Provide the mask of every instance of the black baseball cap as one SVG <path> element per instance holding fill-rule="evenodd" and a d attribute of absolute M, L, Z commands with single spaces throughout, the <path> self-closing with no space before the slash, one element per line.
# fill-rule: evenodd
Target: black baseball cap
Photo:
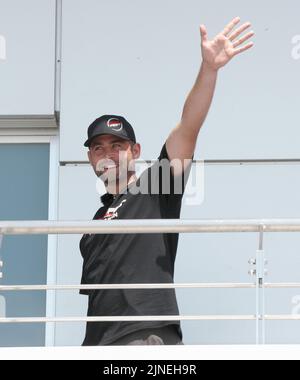
<path fill-rule="evenodd" d="M 88 140 L 84 144 L 85 147 L 90 147 L 92 140 L 96 137 L 102 135 L 113 135 L 132 142 L 136 143 L 136 139 L 134 129 L 130 124 L 124 117 L 115 115 L 103 115 L 95 120 L 88 128 Z"/>

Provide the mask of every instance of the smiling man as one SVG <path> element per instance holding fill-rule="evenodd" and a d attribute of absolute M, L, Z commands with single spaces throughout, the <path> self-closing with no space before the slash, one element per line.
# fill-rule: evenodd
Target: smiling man
<path fill-rule="evenodd" d="M 205 26 L 200 26 L 203 60 L 198 77 L 185 103 L 181 120 L 171 132 L 167 140 L 163 145 L 158 160 L 137 179 L 134 162 L 140 157 L 141 146 L 137 143 L 135 133 L 131 125 L 124 117 L 113 115 L 104 115 L 93 122 L 88 129 L 88 139 L 84 145 L 89 148 L 88 156 L 95 173 L 104 182 L 107 192 L 101 198 L 103 205 L 94 216 L 94 220 L 140 219 L 179 219 L 183 194 L 190 170 L 198 136 L 209 110 L 214 94 L 219 69 L 224 66 L 235 56 L 251 48 L 254 44 L 248 41 L 255 33 L 248 31 L 250 22 L 237 27 L 241 19 L 235 18 L 213 40 L 209 40 Z M 82 284 L 123 284 L 174 283 L 174 268 L 178 242 L 178 234 L 162 234 L 140 234 L 84 235 L 80 243 L 80 247 L 84 262 L 83 267 Z M 80 292 L 89 296 L 88 316 L 177 316 L 179 312 L 174 289 L 128 289 L 126 290 L 94 290 Z M 183 344 L 180 322 L 174 321 L 155 321 L 137 322 L 120 322 L 88 323 L 83 345 L 170 345 Z"/>

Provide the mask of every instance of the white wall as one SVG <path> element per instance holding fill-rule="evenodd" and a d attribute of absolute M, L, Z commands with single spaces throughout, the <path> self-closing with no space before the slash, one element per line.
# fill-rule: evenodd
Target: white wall
<path fill-rule="evenodd" d="M 158 148 L 170 131 L 180 119 L 184 100 L 194 81 L 200 65 L 200 47 L 199 24 L 206 24 L 211 37 L 222 30 L 223 26 L 238 14 L 244 21 L 252 21 L 256 36 L 256 45 L 254 49 L 231 63 L 220 75 L 217 92 L 212 110 L 200 137 L 196 158 L 212 159 L 289 158 L 299 157 L 298 130 L 299 110 L 300 60 L 292 59 L 293 37 L 300 34 L 299 19 L 300 3 L 293 0 L 253 2 L 247 3 L 236 0 L 229 0 L 224 4 L 218 0 L 205 1 L 201 0 L 129 0 L 63 0 L 62 122 L 61 131 L 61 157 L 62 161 L 86 159 L 82 148 L 87 126 L 99 115 L 106 113 L 118 113 L 126 115 L 136 128 L 138 139 L 143 144 L 145 158 L 154 158 Z"/>
<path fill-rule="evenodd" d="M 0 115 L 53 115 L 54 111 L 54 84 L 55 62 L 55 0 L 0 0 L 0 34 L 5 42 L 6 47 L 5 51 L 6 59 L 0 61 L 0 81 L 1 85 L 0 98 Z"/>
<path fill-rule="evenodd" d="M 202 205 L 197 207 L 184 207 L 182 218 L 218 219 L 261 218 L 299 218 L 300 207 L 297 201 L 300 188 L 299 171 L 299 164 L 295 165 L 256 164 L 240 165 L 219 164 L 217 165 L 207 165 L 205 171 L 205 199 Z M 181 235 L 176 270 L 176 282 L 249 282 L 253 280 L 248 274 L 249 269 L 248 260 L 254 257 L 259 243 L 258 234 L 203 234 L 199 235 Z M 179 295 L 181 314 L 255 314 L 255 291 L 243 290 L 201 290 L 185 291 L 181 290 Z M 264 247 L 269 264 L 269 274 L 266 279 L 267 282 L 300 282 L 299 268 L 300 262 L 299 250 L 300 234 L 265 234 Z M 186 340 L 191 343 L 225 344 L 238 343 L 253 343 L 255 339 L 255 325 L 248 322 L 235 323 L 231 322 L 185 322 L 184 327 Z M 293 300 L 299 293 L 299 289 L 290 289 L 286 290 L 267 290 L 266 314 L 292 314 L 294 307 Z M 267 343 L 300 343 L 299 322 L 267 322 Z"/>

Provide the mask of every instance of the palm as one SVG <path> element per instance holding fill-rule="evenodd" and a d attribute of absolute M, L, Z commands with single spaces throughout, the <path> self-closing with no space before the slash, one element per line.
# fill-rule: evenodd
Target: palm
<path fill-rule="evenodd" d="M 203 60 L 211 66 L 222 67 L 233 58 L 234 54 L 234 50 L 233 45 L 230 41 L 225 38 L 222 38 L 222 36 L 219 36 L 213 40 L 203 44 L 202 48 L 202 52 Z"/>
<path fill-rule="evenodd" d="M 242 47 L 240 47 L 243 43 L 251 38 L 254 34 L 254 32 L 250 32 L 240 38 L 238 38 L 243 32 L 252 25 L 249 23 L 244 24 L 239 28 L 233 31 L 234 27 L 240 22 L 240 18 L 236 18 L 219 34 L 212 40 L 208 40 L 207 32 L 205 26 L 201 26 L 202 46 L 202 53 L 203 61 L 212 68 L 216 70 L 224 66 L 235 56 L 249 49 L 253 46 L 252 42 L 248 43 Z"/>

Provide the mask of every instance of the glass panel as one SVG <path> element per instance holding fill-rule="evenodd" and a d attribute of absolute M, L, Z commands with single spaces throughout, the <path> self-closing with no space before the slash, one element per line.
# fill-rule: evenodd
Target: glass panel
<path fill-rule="evenodd" d="M 49 162 L 49 144 L 0 144 L 0 220 L 48 220 Z M 47 276 L 47 236 L 4 236 L 0 254 L 4 263 L 3 272 L 3 278 L 0 282 L 2 285 L 19 284 L 46 284 Z M 46 304 L 46 292 L 7 292 L 0 294 L 0 315 L 7 317 L 32 317 L 45 316 Z M 45 344 L 45 326 L 41 324 L 14 324 L 0 325 L 0 346 L 41 346 Z"/>

